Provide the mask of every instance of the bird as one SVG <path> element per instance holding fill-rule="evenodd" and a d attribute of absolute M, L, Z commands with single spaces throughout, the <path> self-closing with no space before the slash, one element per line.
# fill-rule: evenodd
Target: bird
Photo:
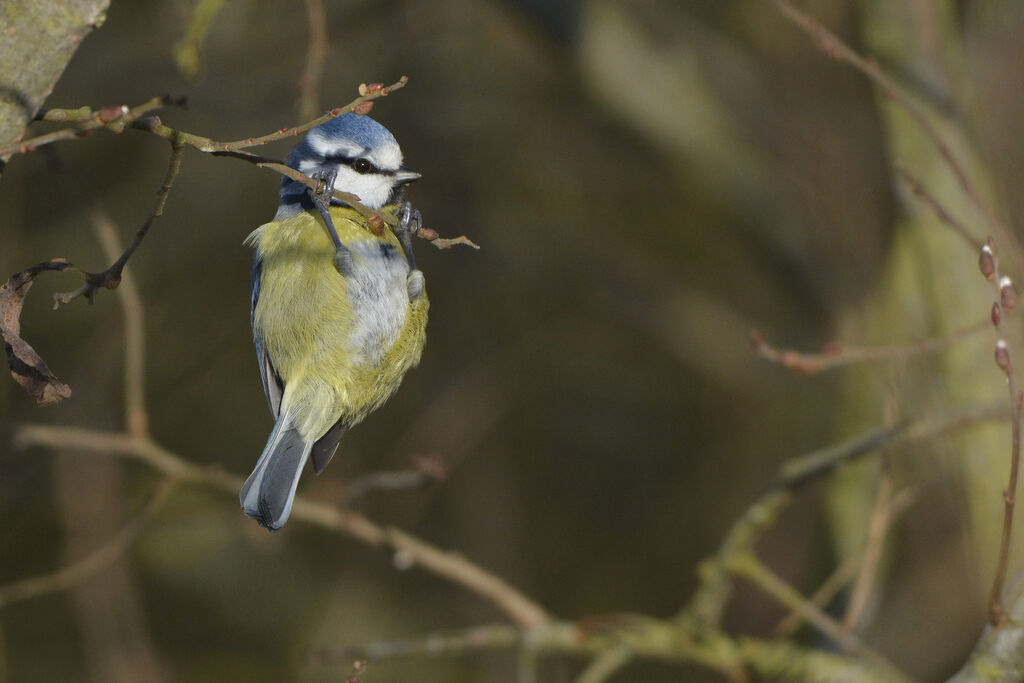
<path fill-rule="evenodd" d="M 348 112 L 311 129 L 287 158 L 287 165 L 317 181 L 316 191 L 297 180 L 283 176 L 276 216 L 247 236 L 245 243 L 254 248 L 250 321 L 264 391 L 275 423 L 264 449 L 239 494 L 243 513 L 274 533 L 280 530 L 289 518 L 299 480 L 308 458 L 319 475 L 333 456 L 344 433 L 382 405 L 396 391 L 406 372 L 419 363 L 424 345 L 429 304 L 423 273 L 416 266 L 410 238 L 422 225 L 421 214 L 403 199 L 408 185 L 422 176 L 404 166 L 401 148 L 390 131 L 367 115 Z M 354 194 L 364 206 L 396 219 L 397 228 L 378 230 L 358 211 L 333 197 L 333 189 Z"/>

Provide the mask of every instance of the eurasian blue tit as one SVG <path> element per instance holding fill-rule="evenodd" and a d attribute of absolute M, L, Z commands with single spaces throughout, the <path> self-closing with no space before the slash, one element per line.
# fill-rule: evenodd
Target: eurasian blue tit
<path fill-rule="evenodd" d="M 300 182 L 283 178 L 278 209 L 274 220 L 256 229 L 245 241 L 256 249 L 252 278 L 251 321 L 263 387 L 276 424 L 254 470 L 241 489 L 240 500 L 245 514 L 274 532 L 287 522 L 303 467 L 310 455 L 318 475 L 331 459 L 343 434 L 386 401 L 396 390 L 406 372 L 418 364 L 424 344 L 428 305 L 423 274 L 414 265 L 410 236 L 419 226 L 419 214 L 403 201 L 406 185 L 421 176 L 405 167 L 400 147 L 390 131 L 367 116 L 348 112 L 313 129 L 288 157 L 288 165 L 324 184 L 316 193 Z M 377 235 L 360 213 L 331 197 L 334 189 L 357 195 L 363 205 L 398 219 L 398 228 Z"/>

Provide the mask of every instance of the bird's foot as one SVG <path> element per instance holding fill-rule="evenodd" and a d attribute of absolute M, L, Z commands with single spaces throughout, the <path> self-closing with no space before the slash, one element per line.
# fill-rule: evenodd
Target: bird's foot
<path fill-rule="evenodd" d="M 399 240 L 402 246 L 409 264 L 412 270 L 416 272 L 416 265 L 412 247 L 412 236 L 419 232 L 422 227 L 422 216 L 420 212 L 412 207 L 409 202 L 405 202 L 402 206 L 399 215 L 399 224 L 393 228 L 393 232 Z"/>
<path fill-rule="evenodd" d="M 353 267 L 353 257 L 351 253 L 340 240 L 332 221 L 329 210 L 333 196 L 334 184 L 337 174 L 337 170 L 317 170 L 309 176 L 316 182 L 316 188 L 306 189 L 314 204 L 319 211 L 336 249 L 333 262 L 336 269 L 344 278 L 352 274 Z"/>

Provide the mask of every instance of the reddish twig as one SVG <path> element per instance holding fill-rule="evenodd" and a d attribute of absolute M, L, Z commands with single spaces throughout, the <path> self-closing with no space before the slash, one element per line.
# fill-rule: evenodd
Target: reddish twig
<path fill-rule="evenodd" d="M 928 338 L 903 344 L 873 347 L 848 347 L 835 342 L 828 344 L 821 353 L 805 353 L 790 349 L 781 349 L 768 344 L 758 331 L 752 332 L 750 342 L 758 356 L 803 374 L 809 375 L 855 363 L 898 360 L 940 351 L 948 348 L 965 338 L 988 328 L 989 324 L 987 319 L 974 325 L 958 329 L 943 337 Z"/>
<path fill-rule="evenodd" d="M 982 273 L 993 284 L 995 299 L 991 311 L 991 319 L 998 336 L 995 352 L 996 363 L 1006 376 L 1012 412 L 1012 435 L 1011 458 L 1008 487 L 1003 491 L 1004 505 L 1004 515 L 999 556 L 990 598 L 990 622 L 997 627 L 1006 625 L 1007 617 L 1002 595 L 1009 559 L 1019 466 L 1021 438 L 1021 413 L 1024 396 L 1018 392 L 1015 371 L 1003 323 L 1003 315 L 1011 310 L 1016 302 L 1016 292 L 1009 278 L 1000 276 L 998 257 L 993 240 L 989 238 L 979 257 L 979 266 Z"/>

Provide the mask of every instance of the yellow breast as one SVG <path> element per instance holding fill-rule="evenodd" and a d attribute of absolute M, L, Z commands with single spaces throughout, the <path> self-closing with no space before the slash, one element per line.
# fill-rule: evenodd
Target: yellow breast
<path fill-rule="evenodd" d="M 352 427 L 394 393 L 406 371 L 418 364 L 424 343 L 428 304 L 426 293 L 410 301 L 407 285 L 409 267 L 397 238 L 387 229 L 382 236 L 373 235 L 358 212 L 344 207 L 331 207 L 331 216 L 339 238 L 353 255 L 352 275 L 343 278 L 334 266 L 335 248 L 320 217 L 306 211 L 259 227 L 250 237 L 262 261 L 260 292 L 254 315 L 254 333 L 261 337 L 270 361 L 286 386 L 280 411 L 291 411 L 304 438 L 317 439 L 341 417 Z"/>

